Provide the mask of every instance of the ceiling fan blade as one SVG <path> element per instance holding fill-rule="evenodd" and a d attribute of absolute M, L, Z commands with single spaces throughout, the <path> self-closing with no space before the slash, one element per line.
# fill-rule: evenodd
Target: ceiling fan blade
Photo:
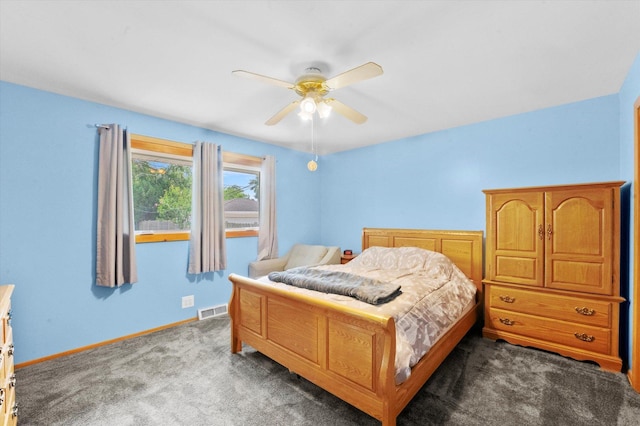
<path fill-rule="evenodd" d="M 270 84 L 283 87 L 290 89 L 294 89 L 294 84 L 281 80 L 247 71 L 241 70 L 234 70 L 231 74 L 242 77 L 256 80 L 264 82 Z"/>
<path fill-rule="evenodd" d="M 332 98 L 329 98 L 324 101 L 333 108 L 336 112 L 340 114 L 357 124 L 362 124 L 367 121 L 367 117 L 352 108 L 337 100 Z"/>
<path fill-rule="evenodd" d="M 285 116 L 295 109 L 300 104 L 300 100 L 296 100 L 283 108 L 268 120 L 264 124 L 271 126 L 276 124 L 282 120 Z"/>
<path fill-rule="evenodd" d="M 325 81 L 325 85 L 331 90 L 333 90 L 350 85 L 354 83 L 375 77 L 383 74 L 383 70 L 381 66 L 373 62 L 369 62 L 360 66 L 342 73 Z"/>

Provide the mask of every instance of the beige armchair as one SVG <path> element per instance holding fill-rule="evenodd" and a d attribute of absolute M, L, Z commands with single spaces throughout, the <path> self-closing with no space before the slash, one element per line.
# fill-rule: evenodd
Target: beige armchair
<path fill-rule="evenodd" d="M 287 254 L 279 258 L 270 259 L 252 262 L 249 265 L 249 277 L 254 278 L 263 276 L 275 271 L 281 271 L 300 266 L 311 266 L 329 264 L 340 264 L 341 252 L 340 247 L 330 246 L 295 244 Z"/>

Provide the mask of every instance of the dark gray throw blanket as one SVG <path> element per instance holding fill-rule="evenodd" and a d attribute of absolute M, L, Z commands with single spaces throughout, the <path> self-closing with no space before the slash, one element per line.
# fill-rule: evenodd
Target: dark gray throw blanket
<path fill-rule="evenodd" d="M 271 281 L 280 282 L 302 288 L 323 292 L 349 296 L 373 305 L 382 304 L 392 300 L 401 294 L 399 285 L 339 271 L 322 270 L 311 267 L 299 267 L 280 272 L 272 272 L 267 276 Z"/>

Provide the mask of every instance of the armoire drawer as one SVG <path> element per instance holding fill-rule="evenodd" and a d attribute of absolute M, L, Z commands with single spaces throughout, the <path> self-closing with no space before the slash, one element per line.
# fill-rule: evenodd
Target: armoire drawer
<path fill-rule="evenodd" d="M 484 326 L 499 330 L 509 332 L 524 336 L 598 353 L 609 354 L 611 347 L 611 330 L 587 325 L 554 320 L 543 317 L 493 308 L 489 308 L 486 318 L 490 322 Z"/>
<path fill-rule="evenodd" d="M 612 302 L 603 301 L 571 296 L 567 296 L 533 291 L 506 286 L 490 285 L 487 289 L 488 307 L 503 309 L 517 312 L 535 315 L 544 315 L 545 317 L 591 325 L 606 328 L 611 328 Z"/>

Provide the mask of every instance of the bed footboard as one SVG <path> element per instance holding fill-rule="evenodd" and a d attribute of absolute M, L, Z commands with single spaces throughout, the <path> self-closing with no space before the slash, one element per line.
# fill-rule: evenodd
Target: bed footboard
<path fill-rule="evenodd" d="M 395 425 L 394 403 L 388 399 L 395 395 L 395 326 L 393 318 L 365 313 L 344 306 L 310 298 L 303 295 L 284 291 L 264 283 L 231 273 L 228 279 L 234 284 L 229 310 L 231 318 L 231 348 L 233 353 L 241 351 L 244 342 L 292 371 L 379 420 L 385 425 Z"/>

